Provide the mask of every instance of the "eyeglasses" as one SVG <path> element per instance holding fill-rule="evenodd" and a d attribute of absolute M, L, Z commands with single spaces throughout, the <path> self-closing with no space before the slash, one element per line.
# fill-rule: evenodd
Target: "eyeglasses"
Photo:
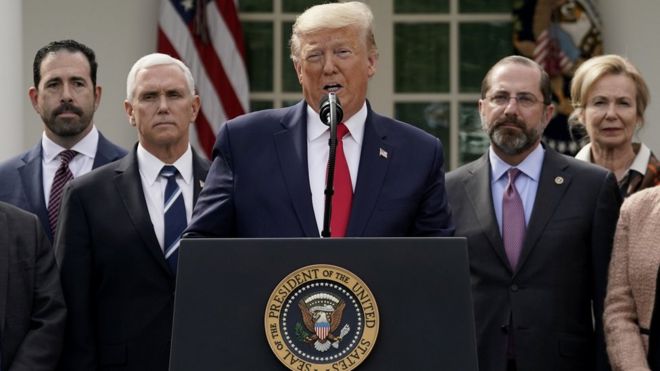
<path fill-rule="evenodd" d="M 537 104 L 537 103 L 542 102 L 536 96 L 530 93 L 521 93 L 515 96 L 511 96 L 507 93 L 498 93 L 486 98 L 490 101 L 490 103 L 496 106 L 504 106 L 508 105 L 511 99 L 515 99 L 518 105 L 525 108 L 530 108 Z"/>

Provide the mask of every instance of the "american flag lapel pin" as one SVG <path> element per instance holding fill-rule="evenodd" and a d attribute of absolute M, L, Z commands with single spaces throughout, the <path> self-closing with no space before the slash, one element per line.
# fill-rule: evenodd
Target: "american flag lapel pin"
<path fill-rule="evenodd" d="M 382 148 L 379 148 L 379 157 L 381 157 L 385 159 L 389 158 L 388 157 L 388 152 Z"/>

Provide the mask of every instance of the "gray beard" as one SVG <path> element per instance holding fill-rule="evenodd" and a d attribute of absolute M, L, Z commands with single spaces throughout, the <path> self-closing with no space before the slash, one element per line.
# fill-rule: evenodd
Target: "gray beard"
<path fill-rule="evenodd" d="M 534 129 L 517 132 L 513 132 L 510 130 L 501 128 L 497 128 L 488 132 L 492 144 L 498 148 L 499 150 L 508 155 L 517 155 L 523 153 L 531 148 L 536 143 L 539 138 L 538 132 Z"/>

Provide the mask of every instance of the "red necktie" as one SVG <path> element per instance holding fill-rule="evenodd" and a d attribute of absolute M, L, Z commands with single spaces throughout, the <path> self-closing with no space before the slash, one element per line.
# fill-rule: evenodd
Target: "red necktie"
<path fill-rule="evenodd" d="M 60 161 L 60 165 L 56 171 L 51 188 L 49 199 L 48 211 L 49 223 L 54 237 L 58 218 L 61 200 L 63 189 L 66 183 L 73 178 L 73 176 L 68 166 L 70 161 L 77 155 L 77 152 L 72 150 L 65 150 L 59 153 Z"/>
<path fill-rule="evenodd" d="M 336 151 L 336 155 L 334 179 L 334 194 L 332 200 L 332 211 L 330 227 L 331 237 L 345 237 L 351 209 L 353 192 L 349 169 L 344 152 L 342 139 L 348 132 L 347 127 L 341 122 L 337 127 L 337 135 L 338 141 Z"/>

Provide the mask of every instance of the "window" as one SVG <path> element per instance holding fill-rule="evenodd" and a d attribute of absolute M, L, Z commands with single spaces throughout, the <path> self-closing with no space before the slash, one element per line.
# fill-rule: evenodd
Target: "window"
<path fill-rule="evenodd" d="M 376 39 L 380 54 L 376 75 L 370 83 L 369 99 L 376 111 L 420 127 L 441 139 L 445 148 L 448 170 L 481 156 L 488 146 L 488 140 L 482 131 L 477 109 L 481 80 L 492 64 L 512 52 L 512 0 L 368 0 L 375 17 Z M 295 17 L 309 6 L 329 1 L 309 0 L 240 0 L 240 15 L 247 44 L 251 94 L 251 110 L 291 105 L 303 97 L 289 56 L 288 42 Z"/>

